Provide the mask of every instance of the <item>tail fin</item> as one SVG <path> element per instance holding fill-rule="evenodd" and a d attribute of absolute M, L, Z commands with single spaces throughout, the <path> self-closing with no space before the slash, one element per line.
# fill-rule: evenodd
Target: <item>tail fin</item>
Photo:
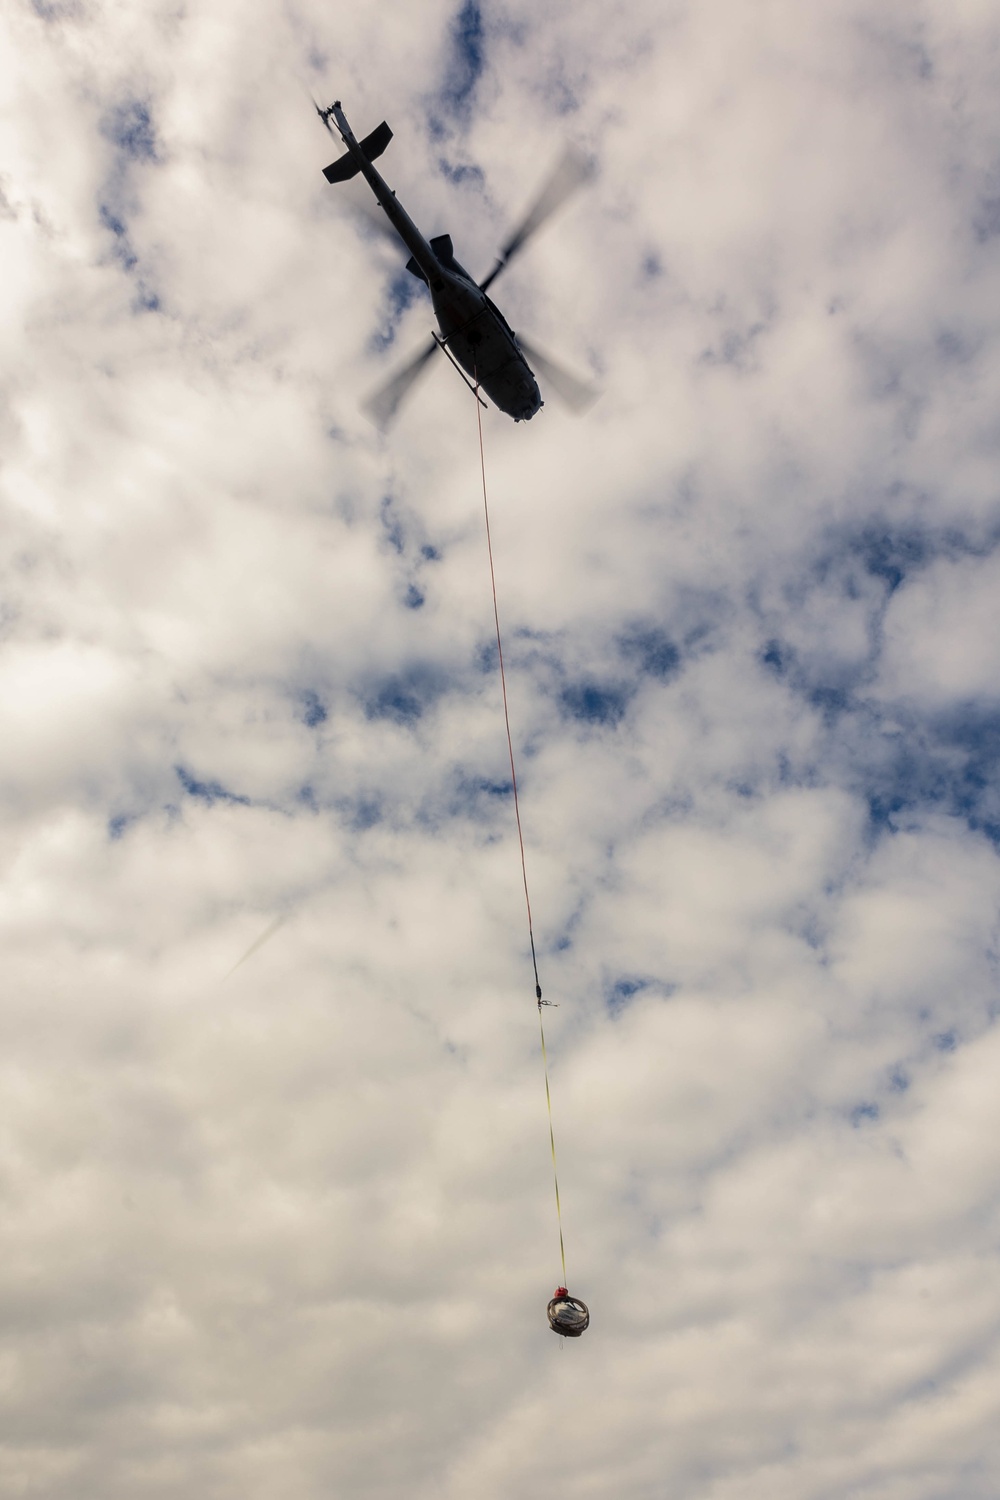
<path fill-rule="evenodd" d="M 360 149 L 368 161 L 372 161 L 382 154 L 392 138 L 393 132 L 384 120 L 380 125 L 359 143 Z M 349 152 L 323 170 L 323 174 L 330 184 L 349 180 L 359 172 L 361 166 Z"/>

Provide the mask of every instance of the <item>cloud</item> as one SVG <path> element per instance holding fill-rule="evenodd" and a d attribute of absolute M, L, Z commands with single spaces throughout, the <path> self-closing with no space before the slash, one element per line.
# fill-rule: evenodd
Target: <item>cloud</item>
<path fill-rule="evenodd" d="M 881 680 L 885 694 L 918 696 L 927 705 L 947 709 L 968 702 L 988 703 L 996 697 L 998 677 L 992 622 L 998 575 L 996 557 L 991 553 L 987 556 L 951 560 L 943 557 L 895 598 L 886 622 L 886 638 Z"/>
<path fill-rule="evenodd" d="M 996 571 L 995 18 L 986 8 L 650 6 L 452 4 L 348 11 L 82 7 L 27 6 L 3 19 L 13 108 L 4 125 L 0 661 L 4 967 L 2 1352 L 10 1443 L 0 1458 L 0 1489 L 69 1497 L 511 1495 L 992 1498 L 996 1489 L 996 1004 L 1000 815 L 993 621 Z M 306 89 L 366 130 L 390 120 L 385 175 L 417 222 L 484 273 L 567 139 L 599 158 L 599 172 L 494 288 L 511 324 L 602 381 L 603 399 L 578 421 L 550 400 L 529 425 L 485 414 L 485 452 L 510 712 L 549 1054 L 570 1287 L 591 1304 L 591 1330 L 561 1354 L 543 1316 L 560 1264 L 534 989 L 503 723 L 472 399 L 441 360 L 385 438 L 366 425 L 361 399 L 428 336 L 431 312 L 418 284 L 320 173 L 332 153 Z"/>

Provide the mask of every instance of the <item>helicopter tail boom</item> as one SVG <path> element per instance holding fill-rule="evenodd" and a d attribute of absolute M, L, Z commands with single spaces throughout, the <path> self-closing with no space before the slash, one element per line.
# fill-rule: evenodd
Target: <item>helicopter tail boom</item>
<path fill-rule="evenodd" d="M 384 120 L 375 130 L 357 144 L 367 161 L 371 162 L 382 154 L 392 138 L 393 132 Z M 330 184 L 346 181 L 355 176 L 361 170 L 361 166 L 350 149 L 335 162 L 323 169 L 323 174 Z"/>

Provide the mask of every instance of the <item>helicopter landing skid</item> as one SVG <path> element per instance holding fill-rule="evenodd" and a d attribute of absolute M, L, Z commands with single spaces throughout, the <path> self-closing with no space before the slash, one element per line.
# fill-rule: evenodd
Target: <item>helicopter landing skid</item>
<path fill-rule="evenodd" d="M 439 336 L 436 331 L 432 331 L 434 340 L 446 355 L 460 376 L 479 401 L 480 405 L 486 408 L 487 404 L 479 395 L 477 386 L 472 383 L 447 346 L 447 340 Z"/>

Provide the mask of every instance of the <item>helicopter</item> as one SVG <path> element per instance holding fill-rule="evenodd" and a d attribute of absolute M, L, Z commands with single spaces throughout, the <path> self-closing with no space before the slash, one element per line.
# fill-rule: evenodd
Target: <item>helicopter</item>
<path fill-rule="evenodd" d="M 354 135 L 338 100 L 326 108 L 314 105 L 331 136 L 333 119 L 347 152 L 322 171 L 329 184 L 341 183 L 362 173 L 393 229 L 411 254 L 405 268 L 428 286 L 439 329 L 428 344 L 365 403 L 365 408 L 379 427 L 387 427 L 406 395 L 438 349 L 442 350 L 481 402 L 480 390 L 485 391 L 496 407 L 517 421 L 529 420 L 541 409 L 543 401 L 529 358 L 556 395 L 579 411 L 596 399 L 596 389 L 565 370 L 514 332 L 486 291 L 533 234 L 593 172 L 593 164 L 577 152 L 567 151 L 514 233 L 508 239 L 490 273 L 479 284 L 455 257 L 451 237 L 446 233 L 426 240 L 373 164 L 392 140 L 393 132 L 385 121 L 359 142 Z"/>

